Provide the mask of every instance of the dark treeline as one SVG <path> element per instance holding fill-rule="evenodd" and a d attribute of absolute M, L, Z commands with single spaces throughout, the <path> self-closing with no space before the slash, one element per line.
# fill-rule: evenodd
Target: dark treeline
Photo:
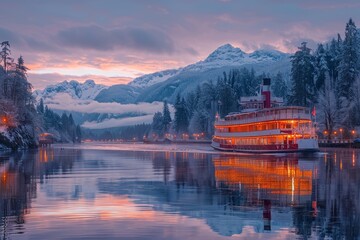
<path fill-rule="evenodd" d="M 326 44 L 319 44 L 315 50 L 308 48 L 306 42 L 302 43 L 298 50 L 291 58 L 291 69 L 290 76 L 279 73 L 273 76 L 265 73 L 258 74 L 252 69 L 243 68 L 232 70 L 219 78 L 215 82 L 209 81 L 201 85 L 185 96 L 178 96 L 174 104 L 175 112 L 171 127 L 163 119 L 164 113 L 157 112 L 154 116 L 152 127 L 152 134 L 162 138 L 167 133 L 174 135 L 205 133 L 206 138 L 213 134 L 213 125 L 216 113 L 223 117 L 231 112 L 236 112 L 240 110 L 239 101 L 241 97 L 254 96 L 259 92 L 259 88 L 262 78 L 267 77 L 272 78 L 272 95 L 278 97 L 282 97 L 287 105 L 303 106 L 316 109 L 319 132 L 325 130 L 328 138 L 332 138 L 338 128 L 342 129 L 343 137 L 354 137 L 360 124 L 360 34 L 351 18 L 346 25 L 344 39 L 339 34 Z"/>
<path fill-rule="evenodd" d="M 360 67 L 360 35 L 353 20 L 351 18 L 346 25 L 344 39 L 339 35 L 326 44 L 319 44 L 315 51 L 308 48 L 303 42 L 291 59 L 292 66 L 291 73 L 292 84 L 288 99 L 290 104 L 311 107 L 316 106 L 317 110 L 317 121 L 320 127 L 320 130 L 324 130 L 326 137 L 331 138 L 336 134 L 336 129 L 342 129 L 343 133 L 343 137 L 348 138 L 356 133 L 355 129 L 360 126 L 360 81 L 359 77 Z"/>
<path fill-rule="evenodd" d="M 67 115 L 65 111 L 61 116 L 51 110 L 46 106 L 45 107 L 42 98 L 37 106 L 37 111 L 40 117 L 41 124 L 44 131 L 52 133 L 57 141 L 64 142 L 70 142 L 77 143 L 75 142 L 81 143 L 82 135 L 80 125 L 76 125 L 72 116 L 72 114 Z"/>
<path fill-rule="evenodd" d="M 216 82 L 210 81 L 199 86 L 193 91 L 182 97 L 178 95 L 174 104 L 174 108 L 175 112 L 173 122 L 168 113 L 168 107 L 166 102 L 164 102 L 163 112 L 157 112 L 154 116 L 152 126 L 152 131 L 149 138 L 162 138 L 167 134 L 180 137 L 186 136 L 187 138 L 197 136 L 205 138 L 211 137 L 213 133 L 213 126 L 217 112 L 222 117 L 231 112 L 236 112 L 240 110 L 239 101 L 241 97 L 256 95 L 259 91 L 261 80 L 265 77 L 269 77 L 270 74 L 258 74 L 252 69 L 242 68 L 232 70 L 227 73 L 224 72 L 222 77 L 219 77 Z M 279 73 L 274 76 L 270 76 L 273 78 L 273 94 L 278 97 L 287 97 L 287 84 L 283 75 Z M 163 117 L 168 115 L 170 117 Z"/>
<path fill-rule="evenodd" d="M 120 127 L 112 129 L 101 129 L 97 130 L 93 129 L 83 129 L 82 134 L 82 138 L 86 140 L 86 139 L 97 140 L 109 140 L 138 141 L 142 141 L 149 133 L 151 128 L 151 124 L 139 124 L 134 126 L 130 126 Z"/>
<path fill-rule="evenodd" d="M 37 116 L 32 95 L 32 85 L 27 80 L 27 68 L 24 63 L 24 60 L 21 55 L 16 61 L 11 57 L 10 43 L 7 40 L 1 43 L 0 60 L 1 60 L 0 71 L 0 125 L 1 129 L 0 136 L 0 148 L 3 146 L 15 149 L 21 147 L 32 147 L 36 145 L 35 136 L 35 130 L 37 126 Z"/>
<path fill-rule="evenodd" d="M 32 95 L 32 86 L 27 79 L 27 68 L 24 63 L 24 59 L 20 56 L 16 62 L 11 56 L 10 44 L 7 40 L 1 43 L 0 59 L 1 57 L 0 74 L 0 125 L 1 129 L 0 134 L 0 148 L 3 146 L 15 149 L 19 148 L 36 147 L 38 134 L 45 132 L 49 132 L 53 134 L 57 140 L 64 142 L 81 142 L 81 131 L 80 126 L 76 126 L 71 115 L 63 114 L 61 117 L 49 109 L 45 106 L 42 101 L 36 106 L 35 100 Z"/>
<path fill-rule="evenodd" d="M 32 96 L 32 85 L 27 80 L 27 72 L 28 68 L 24 65 L 24 61 L 21 55 L 15 63 L 14 59 L 11 57 L 10 44 L 7 40 L 1 43 L 1 50 L 0 55 L 2 64 L 0 67 L 0 113 L 2 116 L 3 123 L 11 126 L 28 125 L 33 126 L 36 113 L 34 106 L 34 100 Z"/>

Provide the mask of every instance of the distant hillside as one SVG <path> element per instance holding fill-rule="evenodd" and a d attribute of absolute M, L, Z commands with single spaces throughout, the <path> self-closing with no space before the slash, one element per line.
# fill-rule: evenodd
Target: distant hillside
<path fill-rule="evenodd" d="M 114 85 L 106 89 L 104 89 L 96 96 L 94 100 L 100 102 L 115 102 L 127 104 L 128 103 L 134 103 L 139 96 L 140 95 L 140 91 L 141 89 L 128 85 L 118 84 L 120 85 Z"/>

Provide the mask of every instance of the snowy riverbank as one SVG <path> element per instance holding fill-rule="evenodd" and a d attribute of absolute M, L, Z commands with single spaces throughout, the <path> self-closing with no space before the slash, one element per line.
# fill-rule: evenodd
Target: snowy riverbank
<path fill-rule="evenodd" d="M 37 143 L 35 137 L 34 130 L 32 127 L 28 126 L 21 126 L 17 127 L 7 127 L 9 128 L 1 127 L 0 130 L 0 150 L 13 149 L 13 150 L 22 149 L 33 148 L 37 147 Z"/>

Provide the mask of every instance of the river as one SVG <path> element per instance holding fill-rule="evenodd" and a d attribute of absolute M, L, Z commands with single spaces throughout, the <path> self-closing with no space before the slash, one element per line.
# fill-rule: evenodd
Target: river
<path fill-rule="evenodd" d="M 56 145 L 52 147 L 13 153 L 0 153 L 0 239 L 268 239 L 360 239 L 360 151 L 353 149 L 324 149 L 319 153 L 309 155 L 293 154 L 264 155 L 238 154 L 226 154 L 212 150 L 208 145 L 165 145 L 85 143 L 80 145 Z"/>

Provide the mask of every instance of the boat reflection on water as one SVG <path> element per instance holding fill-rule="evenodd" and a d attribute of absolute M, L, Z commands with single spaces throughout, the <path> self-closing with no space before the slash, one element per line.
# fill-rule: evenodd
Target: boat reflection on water
<path fill-rule="evenodd" d="M 260 160 L 258 156 L 236 156 L 230 157 L 226 156 L 214 157 L 215 173 L 217 184 L 224 192 L 224 189 L 235 192 L 240 197 L 239 202 L 232 205 L 233 208 L 246 206 L 255 209 L 263 208 L 263 230 L 271 230 L 271 212 L 271 208 L 282 208 L 281 212 L 286 213 L 290 212 L 289 207 L 294 208 L 301 206 L 305 206 L 310 203 L 315 206 L 317 201 L 316 186 L 315 187 L 317 168 L 317 161 L 308 161 L 299 159 L 299 155 L 295 155 L 275 156 L 270 155 L 262 156 Z M 277 226 L 278 228 L 285 227 L 291 227 L 286 225 L 291 222 L 291 216 L 287 214 L 276 214 L 275 222 L 284 221 L 282 226 Z M 312 211 L 316 212 L 316 207 L 312 207 Z"/>
<path fill-rule="evenodd" d="M 224 157 L 214 158 L 214 164 L 216 169 L 215 174 L 217 182 L 226 185 L 231 189 L 246 193 L 247 204 L 253 205 L 263 201 L 263 199 L 268 199 L 280 205 L 291 205 L 303 203 L 311 197 L 313 179 L 316 168 L 316 162 L 311 162 L 313 165 L 311 169 L 302 169 L 297 156 L 289 157 L 284 157 L 266 156 L 262 161 L 257 158 Z"/>
<path fill-rule="evenodd" d="M 129 183 L 125 186 L 117 185 L 110 189 L 140 189 L 135 196 L 151 195 L 157 200 L 153 204 L 159 206 L 159 202 L 171 206 L 168 211 L 178 211 L 187 216 L 205 219 L 208 225 L 215 231 L 224 236 L 229 236 L 242 233 L 244 227 L 252 227 L 257 233 L 272 230 L 276 231 L 285 228 L 293 228 L 293 218 L 292 214 L 297 208 L 304 209 L 314 217 L 317 210 L 316 178 L 318 169 L 318 160 L 301 160 L 298 154 L 277 156 L 271 155 L 215 155 L 180 153 L 153 153 L 153 167 L 156 174 L 163 174 L 165 185 L 160 184 L 156 186 L 156 191 L 149 192 L 142 190 L 150 187 L 136 187 L 132 185 L 138 183 Z M 174 181 L 170 181 L 172 171 L 174 176 Z M 108 183 L 109 190 L 113 183 Z M 302 223 L 298 222 L 300 228 Z"/>

